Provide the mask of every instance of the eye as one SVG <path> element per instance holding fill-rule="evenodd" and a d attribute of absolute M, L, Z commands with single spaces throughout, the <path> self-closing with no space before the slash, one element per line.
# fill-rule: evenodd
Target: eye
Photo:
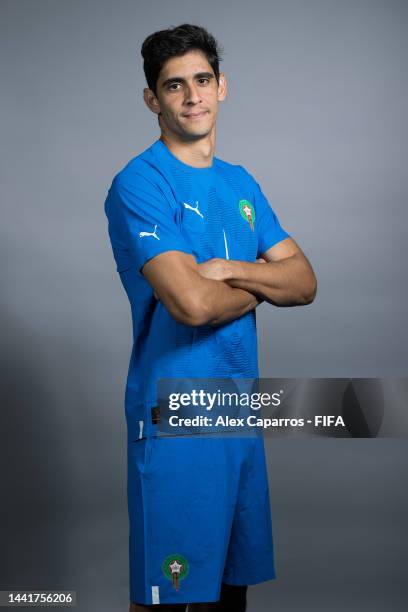
<path fill-rule="evenodd" d="M 207 84 L 211 81 L 207 78 L 203 77 L 204 78 L 200 78 L 199 81 L 199 82 L 205 84 Z"/>
<path fill-rule="evenodd" d="M 179 86 L 180 86 L 180 83 L 174 82 L 175 83 L 171 83 L 168 87 L 168 90 L 173 91 L 177 91 Z"/>

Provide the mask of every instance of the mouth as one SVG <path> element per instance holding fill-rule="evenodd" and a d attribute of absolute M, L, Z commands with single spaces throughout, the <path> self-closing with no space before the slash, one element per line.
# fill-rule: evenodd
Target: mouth
<path fill-rule="evenodd" d="M 185 114 L 182 116 L 188 119 L 193 120 L 199 119 L 206 115 L 208 111 L 203 111 L 196 113 L 191 113 Z"/>

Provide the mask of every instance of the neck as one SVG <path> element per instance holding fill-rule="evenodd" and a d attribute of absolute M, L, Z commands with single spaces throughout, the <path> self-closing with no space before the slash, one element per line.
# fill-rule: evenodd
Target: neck
<path fill-rule="evenodd" d="M 179 160 L 189 165 L 199 168 L 204 168 L 212 165 L 215 148 L 215 127 L 208 135 L 198 140 L 185 141 L 172 135 L 171 136 L 162 129 L 160 139 Z"/>

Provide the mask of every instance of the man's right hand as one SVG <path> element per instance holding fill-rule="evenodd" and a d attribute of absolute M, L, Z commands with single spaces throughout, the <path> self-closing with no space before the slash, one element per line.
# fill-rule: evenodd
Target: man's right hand
<path fill-rule="evenodd" d="M 153 289 L 156 299 L 160 300 L 172 316 L 179 322 L 190 326 L 211 325 L 219 325 L 239 317 L 256 307 L 262 301 L 246 290 L 230 287 L 226 282 L 204 278 L 199 271 L 199 265 L 192 255 L 179 251 L 167 251 L 150 259 L 143 267 L 142 273 Z"/>

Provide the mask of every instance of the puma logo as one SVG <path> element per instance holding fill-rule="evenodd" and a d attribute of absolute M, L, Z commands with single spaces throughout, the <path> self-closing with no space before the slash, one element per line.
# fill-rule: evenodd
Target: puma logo
<path fill-rule="evenodd" d="M 196 206 L 194 207 L 185 202 L 183 203 L 185 207 L 186 208 L 191 210 L 195 212 L 202 218 L 204 218 L 203 214 L 198 210 L 199 203 L 200 202 L 196 201 Z"/>
<path fill-rule="evenodd" d="M 157 225 L 154 226 L 154 231 L 152 232 L 147 232 L 143 231 L 139 233 L 139 237 L 143 237 L 152 236 L 158 240 L 160 240 L 156 233 Z"/>

